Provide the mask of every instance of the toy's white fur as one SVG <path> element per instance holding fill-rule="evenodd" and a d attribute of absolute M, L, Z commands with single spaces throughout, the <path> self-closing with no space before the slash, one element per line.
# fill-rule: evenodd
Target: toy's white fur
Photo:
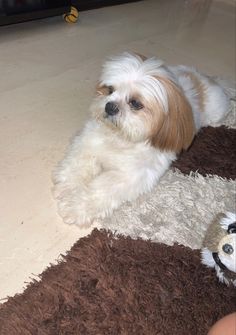
<path fill-rule="evenodd" d="M 227 230 L 229 225 L 234 222 L 236 222 L 236 213 L 232 212 L 226 212 L 225 217 L 221 219 L 221 222 L 220 223 L 223 229 Z"/>
<path fill-rule="evenodd" d="M 81 134 L 75 137 L 64 159 L 58 166 L 53 174 L 54 188 L 54 194 L 58 201 L 59 212 L 66 223 L 82 224 L 91 222 L 94 218 L 107 216 L 124 201 L 133 200 L 143 193 L 150 191 L 167 169 L 175 158 L 177 153 L 190 145 L 196 132 L 203 126 L 213 125 L 224 117 L 229 109 L 229 99 L 223 89 L 210 78 L 202 75 L 194 69 L 183 66 L 168 67 L 161 61 L 155 58 L 146 59 L 142 56 L 125 53 L 120 56 L 111 59 L 105 63 L 97 90 L 97 94 L 91 107 L 93 118 L 87 124 Z M 107 102 L 115 102 L 120 111 L 115 115 L 107 115 L 105 109 Z M 135 110 L 131 104 L 132 99 L 138 100 L 142 107 Z"/>

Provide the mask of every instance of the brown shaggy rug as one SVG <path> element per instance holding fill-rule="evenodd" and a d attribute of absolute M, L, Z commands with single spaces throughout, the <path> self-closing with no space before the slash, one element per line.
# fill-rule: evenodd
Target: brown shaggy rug
<path fill-rule="evenodd" d="M 195 138 L 189 150 L 182 153 L 178 160 L 173 163 L 172 167 L 179 169 L 182 173 L 187 174 L 191 172 L 197 172 L 204 176 L 208 175 L 217 175 L 225 178 L 232 179 L 236 178 L 236 129 L 229 129 L 224 126 L 215 128 L 210 127 L 202 128 Z"/>
<path fill-rule="evenodd" d="M 222 126 L 217 128 L 208 127 L 200 131 L 189 150 L 180 156 L 153 191 L 134 202 L 125 204 L 110 217 L 101 222 L 102 230 L 94 230 L 89 236 L 78 241 L 57 265 L 52 265 L 26 288 L 24 292 L 11 298 L 0 306 L 0 335 L 163 335 L 205 335 L 213 324 L 222 317 L 236 310 L 236 290 L 219 283 L 214 270 L 206 268 L 200 261 L 200 250 L 192 250 L 200 247 L 207 227 L 214 216 L 221 210 L 235 210 L 235 199 L 236 155 L 235 142 L 236 130 Z M 121 235 L 110 232 L 118 230 Z"/>
<path fill-rule="evenodd" d="M 127 335 L 135 334 L 140 335 L 199 335 L 205 335 L 214 322 L 226 314 L 236 310 L 236 291 L 218 282 L 214 272 L 201 264 L 199 251 L 175 244 L 171 246 L 142 240 L 134 240 L 128 237 L 115 236 L 105 231 L 94 230 L 91 235 L 78 241 L 58 265 L 52 266 L 41 275 L 41 281 L 32 283 L 23 294 L 13 297 L 0 307 L 0 335 L 87 335 L 114 335 L 118 334 Z"/>

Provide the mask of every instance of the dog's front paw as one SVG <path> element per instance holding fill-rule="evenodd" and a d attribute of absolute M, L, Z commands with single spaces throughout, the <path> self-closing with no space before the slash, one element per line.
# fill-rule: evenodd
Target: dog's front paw
<path fill-rule="evenodd" d="M 60 200 L 58 201 L 63 200 L 68 201 L 68 199 L 70 199 L 72 200 L 78 192 L 85 192 L 86 190 L 86 185 L 82 185 L 82 184 L 79 185 L 75 183 L 70 182 L 65 183 L 56 183 L 52 189 L 52 193 L 55 199 Z"/>
<path fill-rule="evenodd" d="M 62 199 L 58 201 L 58 210 L 60 215 L 63 219 L 64 222 L 68 224 L 75 224 L 81 226 L 88 225 L 92 224 L 93 219 L 94 219 L 98 216 L 96 212 L 92 210 L 91 205 L 86 201 L 80 197 L 75 195 L 71 195 L 71 197 L 65 197 Z"/>
<path fill-rule="evenodd" d="M 56 184 L 52 189 L 52 193 L 55 199 L 63 199 L 61 198 L 66 197 L 69 192 L 71 192 L 71 188 L 68 187 L 68 185 L 60 183 L 61 184 Z"/>

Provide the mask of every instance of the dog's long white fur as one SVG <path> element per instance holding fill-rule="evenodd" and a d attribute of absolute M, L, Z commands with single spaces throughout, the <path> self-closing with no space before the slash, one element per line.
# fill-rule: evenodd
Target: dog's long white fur
<path fill-rule="evenodd" d="M 87 124 L 82 132 L 76 136 L 69 147 L 64 159 L 59 163 L 53 174 L 54 194 L 58 201 L 59 212 L 66 223 L 82 225 L 86 223 L 91 223 L 93 219 L 108 215 L 124 201 L 131 201 L 143 193 L 150 191 L 167 169 L 175 158 L 179 150 L 173 150 L 168 147 L 158 146 L 159 141 L 154 142 L 150 137 L 157 136 L 165 123 L 165 119 L 172 116 L 171 105 L 176 109 L 175 117 L 178 124 L 178 114 L 183 112 L 177 104 L 180 95 L 190 105 L 196 133 L 203 126 L 213 125 L 223 118 L 229 109 L 229 99 L 223 88 L 210 78 L 199 73 L 195 69 L 183 66 L 168 67 L 161 61 L 155 58 L 148 59 L 135 54 L 125 53 L 117 57 L 112 58 L 105 63 L 100 80 L 98 91 L 91 108 L 93 117 Z M 105 109 L 107 102 L 115 102 L 120 111 L 115 115 L 107 115 Z M 143 107 L 135 111 L 130 104 L 134 96 L 141 98 Z M 171 102 L 166 83 L 171 85 Z M 175 89 L 178 94 L 178 99 L 173 96 Z M 172 128 L 175 123 L 169 121 Z"/>

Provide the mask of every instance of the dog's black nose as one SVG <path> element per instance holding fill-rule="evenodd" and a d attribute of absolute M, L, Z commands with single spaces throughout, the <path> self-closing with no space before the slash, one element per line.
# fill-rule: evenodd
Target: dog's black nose
<path fill-rule="evenodd" d="M 105 107 L 105 111 L 107 114 L 112 116 L 117 114 L 119 111 L 118 105 L 116 103 L 112 102 L 108 102 Z"/>

